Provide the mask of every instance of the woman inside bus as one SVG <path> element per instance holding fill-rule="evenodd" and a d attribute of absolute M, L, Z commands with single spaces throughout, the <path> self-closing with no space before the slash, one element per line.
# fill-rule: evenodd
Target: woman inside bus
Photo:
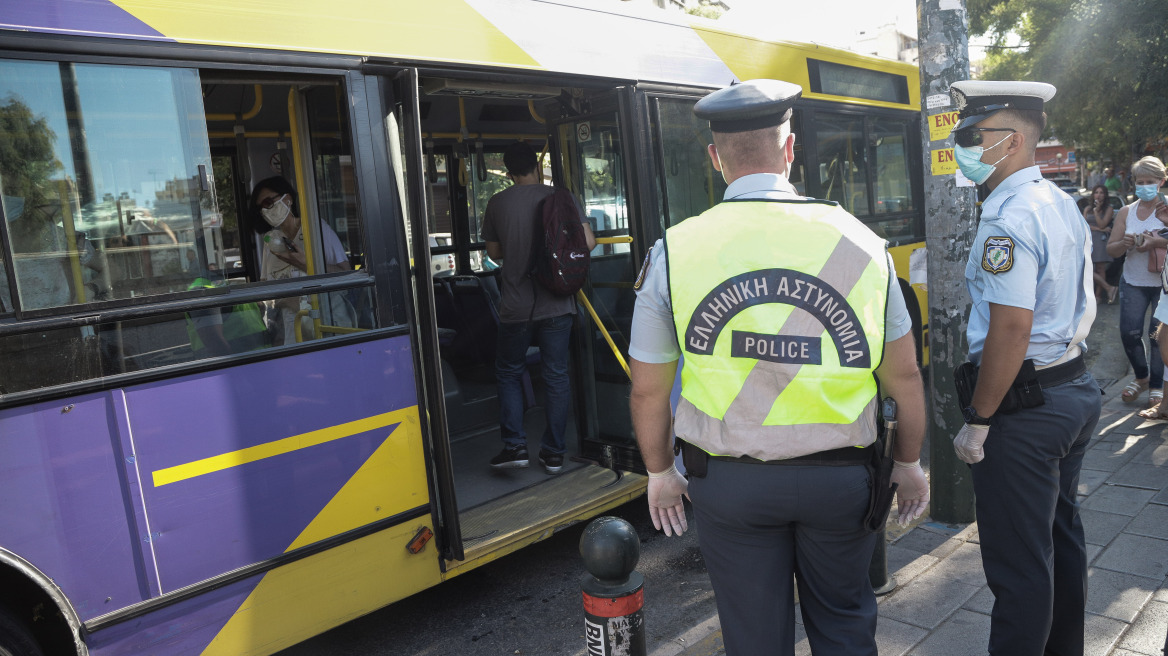
<path fill-rule="evenodd" d="M 253 189 L 250 199 L 250 209 L 263 243 L 261 258 L 260 280 L 279 280 L 307 275 L 307 258 L 296 191 L 288 181 L 277 175 L 258 182 Z M 276 344 L 295 344 L 295 318 L 298 312 L 309 307 L 307 297 L 288 297 L 275 300 Z M 323 254 L 326 274 L 351 269 L 344 247 L 335 231 L 322 221 L 320 227 L 321 244 L 317 246 Z M 341 295 L 330 294 L 321 298 L 339 299 L 333 303 L 332 322 L 338 325 L 354 326 L 351 307 L 339 308 Z M 305 315 L 302 319 L 302 335 L 311 335 L 311 323 Z"/>
<path fill-rule="evenodd" d="M 1104 185 L 1096 185 L 1092 191 L 1091 200 L 1084 206 L 1083 213 L 1091 231 L 1092 245 L 1092 260 L 1094 268 L 1095 294 L 1099 302 L 1115 303 L 1120 287 L 1110 285 L 1106 279 L 1106 266 L 1114 259 L 1107 252 L 1107 245 L 1109 240 L 1113 211 L 1109 201 L 1109 191 Z"/>
<path fill-rule="evenodd" d="M 1165 166 L 1158 158 L 1149 156 L 1141 159 L 1133 166 L 1132 174 L 1136 184 L 1137 201 L 1120 209 L 1116 216 L 1106 251 L 1113 258 L 1126 254 L 1120 285 L 1120 330 L 1122 343 L 1136 378 L 1122 391 L 1122 400 L 1127 403 L 1136 402 L 1145 389 L 1149 389 L 1149 407 L 1156 407 L 1163 397 L 1163 364 L 1155 337 L 1159 323 L 1153 316 L 1148 334 L 1151 350 L 1149 358 L 1143 325 L 1149 308 L 1155 311 L 1161 292 L 1159 268 L 1163 266 L 1163 261 L 1156 263 L 1151 257 L 1156 250 L 1168 247 L 1168 240 L 1156 233 L 1165 226 L 1155 215 L 1155 210 L 1160 201 L 1158 190 L 1166 178 Z"/>

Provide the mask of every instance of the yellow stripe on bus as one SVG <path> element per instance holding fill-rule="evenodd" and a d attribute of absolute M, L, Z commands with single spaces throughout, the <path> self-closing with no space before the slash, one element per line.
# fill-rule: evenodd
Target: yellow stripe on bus
<path fill-rule="evenodd" d="M 154 471 L 152 475 L 155 487 L 161 486 L 277 456 L 402 422 L 415 409 L 411 407 L 358 420 L 286 438 L 160 470 Z"/>

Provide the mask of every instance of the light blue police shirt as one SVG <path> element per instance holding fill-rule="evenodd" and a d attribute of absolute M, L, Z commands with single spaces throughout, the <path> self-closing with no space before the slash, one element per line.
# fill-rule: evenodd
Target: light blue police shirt
<path fill-rule="evenodd" d="M 658 239 L 648 255 L 636 301 L 631 330 L 629 356 L 644 363 L 659 364 L 677 361 L 681 353 L 678 344 L 671 306 L 666 262 L 662 241 Z M 802 199 L 784 175 L 758 173 L 740 177 L 729 185 L 723 199 Z M 911 321 L 896 275 L 891 275 L 889 283 L 889 291 L 886 309 L 885 342 L 891 342 L 911 332 Z M 889 256 L 888 269 L 894 272 L 892 260 Z"/>
<path fill-rule="evenodd" d="M 1064 355 L 1089 302 L 1084 289 L 1085 245 L 1090 236 L 1087 225 L 1073 200 L 1042 176 L 1038 165 L 1014 172 L 994 189 L 982 204 L 982 213 L 976 237 L 972 245 L 965 272 L 967 288 L 972 301 L 967 333 L 971 361 L 979 364 L 989 325 L 990 302 L 1034 311 L 1030 342 L 1025 356 L 1039 366 L 1049 365 Z"/>

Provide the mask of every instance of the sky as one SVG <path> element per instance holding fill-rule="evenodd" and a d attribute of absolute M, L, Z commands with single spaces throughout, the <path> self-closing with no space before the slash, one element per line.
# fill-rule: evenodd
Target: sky
<path fill-rule="evenodd" d="M 813 42 L 848 49 L 860 30 L 874 30 L 894 22 L 903 33 L 917 35 L 916 0 L 777 0 L 726 0 L 732 9 L 718 20 L 734 30 L 748 31 L 771 38 Z M 978 59 L 981 55 L 981 49 L 976 47 L 979 42 L 985 43 L 986 39 L 971 39 L 971 58 Z"/>

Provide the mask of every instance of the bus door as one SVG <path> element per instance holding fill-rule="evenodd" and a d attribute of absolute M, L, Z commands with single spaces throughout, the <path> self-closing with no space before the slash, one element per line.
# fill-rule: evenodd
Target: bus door
<path fill-rule="evenodd" d="M 590 99 L 590 111 L 549 124 L 549 145 L 555 182 L 569 188 L 581 202 L 588 221 L 599 243 L 592 252 L 591 273 L 583 292 L 594 311 L 598 324 L 584 307 L 577 325 L 574 369 L 581 456 L 615 469 L 645 471 L 634 438 L 628 404 L 629 377 L 625 369 L 635 295 L 632 286 L 639 262 L 634 253 L 644 251 L 631 242 L 641 232 L 636 226 L 633 175 L 629 166 L 633 148 L 627 137 L 634 132 L 628 119 L 633 98 L 631 88 L 623 88 Z"/>
<path fill-rule="evenodd" d="M 399 69 L 378 65 L 369 65 L 365 72 L 383 75 L 385 118 L 390 164 L 404 219 L 409 262 L 409 284 L 414 302 L 411 309 L 415 314 L 411 322 L 411 335 L 414 342 L 415 369 L 419 377 L 421 420 L 429 424 L 427 433 L 431 456 L 429 464 L 434 513 L 439 549 L 445 560 L 463 560 L 464 556 L 455 490 L 450 434 L 445 405 L 435 294 L 432 281 L 432 260 L 431 245 L 436 245 L 429 228 L 431 193 L 411 193 L 414 189 L 431 191 L 446 179 L 446 168 L 439 172 L 433 155 L 426 152 L 419 127 L 421 120 L 417 69 Z"/>

